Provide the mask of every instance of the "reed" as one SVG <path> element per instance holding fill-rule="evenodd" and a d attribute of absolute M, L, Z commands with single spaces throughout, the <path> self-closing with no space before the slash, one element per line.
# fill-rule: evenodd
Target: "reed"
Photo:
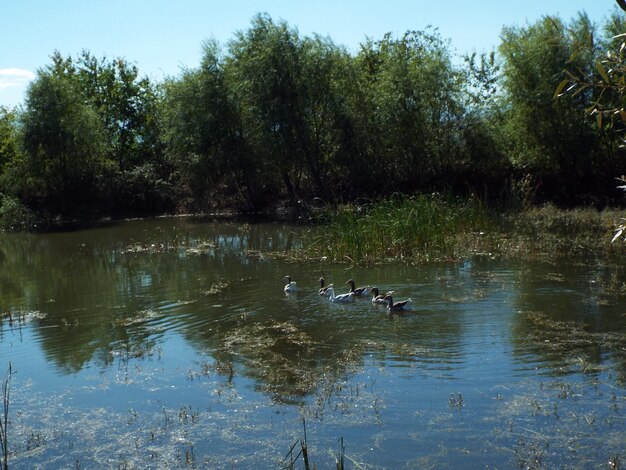
<path fill-rule="evenodd" d="M 492 258 L 511 259 L 535 257 L 545 259 L 556 259 L 560 257 L 585 256 L 626 259 L 626 244 L 621 240 L 611 243 L 616 228 L 622 223 L 623 211 L 619 209 L 605 209 L 601 211 L 591 208 L 561 209 L 552 205 L 498 213 L 487 208 L 476 198 L 461 200 L 437 195 L 397 196 L 359 206 L 351 205 L 324 209 L 318 216 L 316 226 L 303 236 L 302 250 L 292 250 L 290 257 L 294 260 L 306 260 L 322 259 L 332 262 L 347 262 L 353 264 L 368 264 L 398 261 L 409 264 L 453 260 L 486 255 Z"/>
<path fill-rule="evenodd" d="M 303 424 L 304 438 L 299 439 L 293 444 L 283 460 L 283 468 L 291 470 L 295 469 L 295 464 L 301 455 L 303 460 L 305 470 L 311 470 L 310 462 L 309 461 L 308 448 L 306 430 L 306 423 L 303 417 Z M 300 451 L 294 457 L 294 452 L 296 448 L 297 444 L 300 444 Z"/>
<path fill-rule="evenodd" d="M 480 230 L 488 225 L 488 212 L 478 200 L 473 198 L 462 201 L 437 195 L 395 196 L 362 206 L 350 205 L 324 211 L 318 218 L 319 225 L 305 238 L 304 247 L 307 257 L 326 257 L 335 262 L 348 261 L 356 263 L 385 261 L 391 259 L 401 259 L 407 261 L 419 261 L 424 259 L 447 258 L 454 254 L 456 247 L 455 239 L 459 232 Z"/>
<path fill-rule="evenodd" d="M 3 385 L 3 413 L 0 417 L 0 449 L 1 453 L 0 460 L 0 467 L 4 470 L 8 470 L 8 421 L 10 397 L 10 383 L 12 374 L 13 374 L 11 361 L 9 362 L 9 366 Z"/>

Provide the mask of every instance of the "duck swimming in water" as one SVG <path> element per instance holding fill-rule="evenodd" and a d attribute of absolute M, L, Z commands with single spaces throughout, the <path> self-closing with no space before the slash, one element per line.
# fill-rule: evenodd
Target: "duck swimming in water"
<path fill-rule="evenodd" d="M 292 293 L 296 293 L 298 290 L 296 282 L 291 280 L 290 276 L 285 276 L 284 280 L 288 282 L 287 283 L 284 287 L 284 292 L 288 294 Z"/>
<path fill-rule="evenodd" d="M 351 293 L 356 296 L 365 296 L 369 295 L 369 287 L 363 287 L 355 288 L 355 283 L 353 279 L 350 279 L 345 283 L 350 285 L 350 293 Z"/>
<path fill-rule="evenodd" d="M 326 295 L 328 287 L 329 286 L 325 286 L 325 281 L 323 277 L 320 277 L 319 279 L 320 287 L 319 291 L 319 295 Z"/>
<path fill-rule="evenodd" d="M 326 296 L 329 297 L 330 301 L 334 303 L 345 303 L 354 302 L 354 294 L 350 292 L 345 294 L 335 295 L 334 289 L 331 283 L 328 287 L 326 292 Z"/>
<path fill-rule="evenodd" d="M 387 294 L 384 298 L 387 303 L 387 310 L 390 312 L 404 311 L 408 311 L 412 310 L 411 305 L 411 300 L 410 298 L 406 300 L 397 302 L 394 303 L 391 295 Z"/>
<path fill-rule="evenodd" d="M 373 304 L 380 305 L 386 305 L 389 303 L 388 302 L 385 298 L 386 295 L 390 295 L 394 292 L 393 291 L 389 292 L 388 293 L 383 295 L 379 293 L 379 289 L 377 287 L 373 287 L 369 290 L 372 295 L 372 299 L 371 300 Z"/>

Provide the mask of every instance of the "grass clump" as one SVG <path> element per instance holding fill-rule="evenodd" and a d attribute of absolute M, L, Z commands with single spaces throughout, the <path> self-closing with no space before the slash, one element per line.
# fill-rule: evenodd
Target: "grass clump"
<path fill-rule="evenodd" d="M 352 264 L 366 264 L 399 261 L 409 264 L 455 260 L 477 256 L 504 259 L 537 258 L 554 260 L 561 257 L 588 256 L 616 259 L 626 258 L 626 243 L 619 241 L 612 243 L 613 234 L 623 215 L 623 211 L 616 209 L 597 210 L 592 208 L 562 209 L 549 205 L 499 213 L 488 209 L 476 198 L 461 200 L 435 195 L 398 196 L 360 206 L 350 205 L 324 210 L 317 219 L 317 225 L 303 237 L 303 249 L 290 253 L 291 259 L 321 259 L 333 262 L 348 262 Z"/>
<path fill-rule="evenodd" d="M 480 231 L 489 225 L 488 212 L 478 200 L 473 198 L 464 201 L 447 198 L 438 194 L 411 196 L 395 196 L 373 203 L 359 206 L 349 205 L 326 210 L 319 216 L 318 226 L 305 237 L 303 250 L 309 258 L 325 257 L 330 261 L 360 263 L 377 262 L 399 259 L 410 262 L 416 262 L 450 258 L 455 255 L 457 247 L 456 238 L 459 233 Z"/>

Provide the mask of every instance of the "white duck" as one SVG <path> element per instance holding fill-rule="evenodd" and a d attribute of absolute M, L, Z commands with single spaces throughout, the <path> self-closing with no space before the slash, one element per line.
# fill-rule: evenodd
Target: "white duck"
<path fill-rule="evenodd" d="M 404 311 L 408 311 L 412 310 L 411 304 L 411 300 L 410 298 L 406 300 L 397 302 L 394 303 L 391 295 L 387 294 L 384 298 L 387 303 L 387 310 L 390 312 Z"/>
<path fill-rule="evenodd" d="M 350 292 L 345 294 L 335 295 L 334 289 L 332 284 L 327 287 L 326 295 L 330 300 L 331 302 L 336 303 L 345 303 L 354 302 L 354 294 Z"/>
<path fill-rule="evenodd" d="M 297 293 L 298 289 L 296 282 L 291 280 L 290 276 L 285 276 L 284 280 L 288 282 L 287 283 L 284 287 L 284 292 L 288 294 L 293 293 Z"/>

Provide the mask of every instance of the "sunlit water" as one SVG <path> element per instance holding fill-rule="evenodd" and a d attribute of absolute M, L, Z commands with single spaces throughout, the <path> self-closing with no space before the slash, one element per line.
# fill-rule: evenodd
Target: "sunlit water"
<path fill-rule="evenodd" d="M 240 225 L 189 219 L 161 219 L 123 223 L 66 233 L 0 236 L 0 372 L 12 365 L 9 425 L 10 468 L 283 468 L 301 451 L 300 439 L 307 439 L 309 461 L 318 468 L 334 468 L 343 441 L 345 468 L 615 468 L 626 461 L 626 297 L 615 287 L 614 267 L 589 262 L 511 264 L 487 260 L 423 267 L 392 265 L 360 269 L 324 263 L 290 264 L 267 254 L 291 249 L 300 230 L 280 225 Z M 413 312 L 394 316 L 364 299 L 349 305 L 335 305 L 317 294 L 320 275 L 343 293 L 349 278 L 413 300 Z M 297 295 L 283 294 L 283 277 L 288 273 L 301 289 Z M 301 455 L 294 468 L 305 468 Z"/>

